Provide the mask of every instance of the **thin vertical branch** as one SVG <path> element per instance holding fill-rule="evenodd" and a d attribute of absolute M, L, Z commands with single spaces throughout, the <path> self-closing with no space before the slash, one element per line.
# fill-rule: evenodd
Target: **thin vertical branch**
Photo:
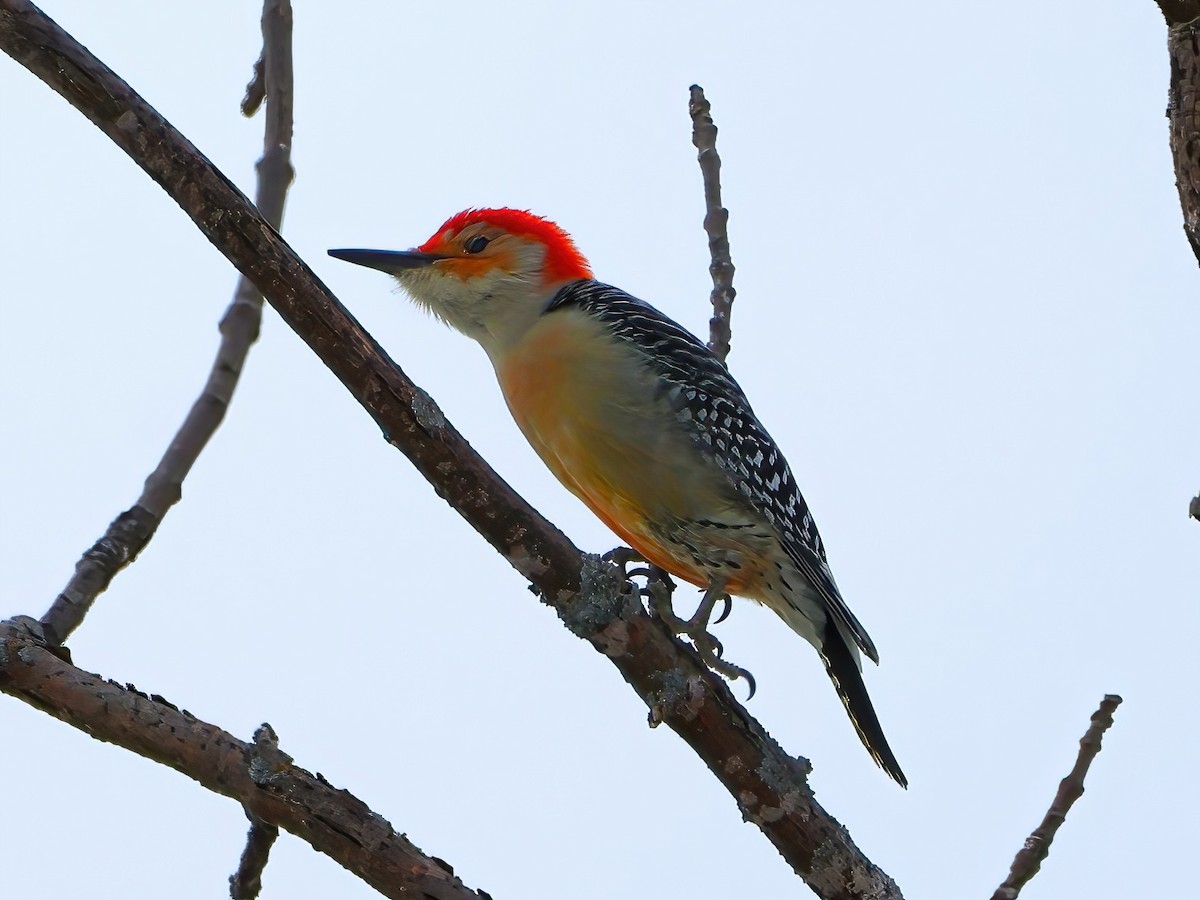
<path fill-rule="evenodd" d="M 279 834 L 279 827 L 262 819 L 248 807 L 243 807 L 251 824 L 237 871 L 229 879 L 231 900 L 255 900 L 262 890 L 262 874 L 269 859 L 270 851 Z M 250 769 L 252 778 L 261 779 L 285 770 L 294 760 L 280 749 L 276 732 L 268 723 L 263 723 L 254 733 Z"/>
<path fill-rule="evenodd" d="M 225 416 L 251 346 L 259 336 L 263 300 L 250 280 L 241 275 L 232 301 L 220 323 L 221 342 L 205 386 L 147 482 L 136 504 L 116 517 L 101 538 L 78 560 L 73 577 L 41 619 L 48 638 L 61 644 L 81 623 L 94 602 L 120 570 L 131 563 L 148 544 L 170 508 L 181 499 L 182 483 Z M 264 51 L 243 105 L 252 114 L 259 104 L 250 102 L 256 90 L 264 90 L 267 101 L 263 154 L 257 164 L 256 206 L 275 230 L 280 230 L 287 191 L 294 175 L 290 160 L 293 131 L 292 16 L 290 0 L 265 0 L 263 16 Z M 266 76 L 257 78 L 260 65 Z"/>
<path fill-rule="evenodd" d="M 710 320 L 709 349 L 724 362 L 730 350 L 731 328 L 731 310 L 736 294 L 732 281 L 735 270 L 731 260 L 728 232 L 728 210 L 722 206 L 720 176 L 721 161 L 716 149 L 717 129 L 711 116 L 711 107 L 699 85 L 692 85 L 690 90 L 689 113 L 693 123 L 693 143 L 698 151 L 698 160 L 703 178 L 706 212 L 704 220 L 704 228 L 708 238 L 711 261 L 709 269 L 713 284 L 711 299 L 713 314 Z"/>
<path fill-rule="evenodd" d="M 1106 695 L 1096 712 L 1092 716 L 1090 725 L 1080 742 L 1080 748 L 1074 768 L 1062 781 L 1052 804 L 1039 827 L 1027 838 L 1023 847 L 1016 855 L 1008 876 L 994 894 L 992 900 L 1016 900 L 1022 888 L 1038 872 L 1043 861 L 1047 858 L 1052 841 L 1073 805 L 1084 793 L 1084 779 L 1092 762 L 1100 751 L 1103 734 L 1113 723 L 1113 714 L 1123 698 L 1116 695 Z"/>
<path fill-rule="evenodd" d="M 246 844 L 240 859 L 236 873 L 230 877 L 230 900 L 255 900 L 262 891 L 262 874 L 269 859 L 270 850 L 279 835 L 278 826 L 262 821 L 247 810 L 251 824 L 247 834 Z"/>
<path fill-rule="evenodd" d="M 1200 263 L 1200 0 L 1155 0 L 1168 24 L 1168 51 L 1170 62 L 1169 96 L 1167 114 L 1170 132 L 1170 142 L 1185 234 L 1196 258 Z M 1189 502 L 1189 515 L 1200 521 L 1200 493 Z"/>

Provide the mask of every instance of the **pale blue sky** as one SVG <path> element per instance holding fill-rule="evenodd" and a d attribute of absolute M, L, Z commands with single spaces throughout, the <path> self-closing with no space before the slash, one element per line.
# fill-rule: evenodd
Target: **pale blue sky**
<path fill-rule="evenodd" d="M 865 678 L 912 789 L 898 790 L 863 752 L 811 649 L 768 612 L 740 603 L 718 635 L 760 684 L 750 708 L 789 751 L 811 757 L 816 794 L 913 899 L 989 897 L 1072 762 L 1088 717 L 1106 691 L 1126 697 L 1087 787 L 1026 898 L 1172 896 L 1196 841 L 1195 599 L 1200 528 L 1185 512 L 1200 483 L 1200 417 L 1195 366 L 1200 310 L 1196 264 L 1182 234 L 1167 142 L 1165 26 L 1152 2 L 1136 3 L 856 4 L 853 17 L 835 4 L 499 4 L 299 3 L 296 12 L 296 170 L 284 235 L 498 470 L 585 550 L 605 551 L 614 538 L 546 472 L 509 420 L 483 353 L 395 296 L 384 276 L 326 258 L 329 246 L 414 246 L 465 205 L 516 205 L 552 217 L 573 233 L 600 277 L 645 298 L 696 331 L 705 328 L 709 285 L 701 190 L 686 110 L 688 84 L 706 87 L 718 122 L 737 288 L 731 367 L 790 460 L 825 537 L 837 580 L 882 653 Z M 806 890 L 695 757 L 668 730 L 646 728 L 644 707 L 607 663 L 533 600 L 520 578 L 439 499 L 314 356 L 270 311 L 229 417 L 146 555 L 118 579 L 70 644 L 79 665 L 158 694 L 246 738 L 267 719 L 297 762 L 352 790 L 471 884 L 502 898 L 806 896 Z M 65 102 L 5 56 L 0 62 L 0 299 L 0 410 L 7 435 L 0 451 L 0 614 L 41 614 L 108 520 L 131 503 L 205 377 L 236 273 L 150 180 Z M 168 770 L 93 740 L 13 700 L 0 697 L 0 764 L 7 775 L 0 861 L 12 897 L 219 898 L 244 842 L 242 810 Z M 44 2 L 44 8 L 146 97 L 245 190 L 251 190 L 262 125 L 236 113 L 259 44 L 256 3 Z M 285 835 L 266 873 L 263 898 L 375 896 L 332 862 Z"/>

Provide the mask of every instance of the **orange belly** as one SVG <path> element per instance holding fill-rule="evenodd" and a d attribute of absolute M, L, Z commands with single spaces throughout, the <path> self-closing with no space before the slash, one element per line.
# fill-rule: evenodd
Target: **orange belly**
<path fill-rule="evenodd" d="M 564 484 L 580 497 L 605 524 L 648 562 L 700 588 L 707 588 L 714 572 L 697 564 L 691 556 L 660 540 L 652 532 L 646 519 L 630 516 L 625 509 L 619 518 L 583 490 L 564 479 Z M 725 588 L 727 592 L 741 596 L 753 597 L 758 593 L 756 571 L 761 567 L 751 566 L 736 570 L 726 569 L 720 573 L 725 579 Z"/>
<path fill-rule="evenodd" d="M 607 525 L 646 560 L 699 587 L 707 587 L 713 570 L 694 560 L 685 547 L 668 542 L 663 534 L 671 524 L 712 518 L 719 521 L 737 500 L 727 479 L 701 458 L 690 437 L 675 424 L 674 414 L 661 399 L 661 389 L 640 361 L 630 359 L 630 351 L 605 334 L 579 310 L 560 310 L 549 315 L 531 329 L 520 349 L 495 366 L 499 381 L 513 417 L 546 466 Z M 733 530 L 697 533 L 698 549 L 715 551 L 717 559 L 743 558 L 754 549 L 737 542 Z M 756 577 L 764 568 L 753 564 L 742 569 L 731 566 L 720 570 L 730 592 L 753 596 Z"/>

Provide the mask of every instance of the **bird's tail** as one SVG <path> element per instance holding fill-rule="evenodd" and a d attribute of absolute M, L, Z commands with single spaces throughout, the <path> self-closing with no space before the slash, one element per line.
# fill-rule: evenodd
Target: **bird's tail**
<path fill-rule="evenodd" d="M 886 739 L 861 675 L 857 661 L 845 638 L 831 617 L 827 617 L 824 640 L 819 650 L 827 672 L 862 742 L 877 764 L 902 787 L 907 787 L 907 781 Z"/>

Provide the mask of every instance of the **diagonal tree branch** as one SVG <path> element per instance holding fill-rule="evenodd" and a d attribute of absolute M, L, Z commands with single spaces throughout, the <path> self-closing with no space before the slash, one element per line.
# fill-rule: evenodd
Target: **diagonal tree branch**
<path fill-rule="evenodd" d="M 735 270 L 731 259 L 728 235 L 728 210 L 722 206 L 720 176 L 721 161 L 716 149 L 717 129 L 711 115 L 711 107 L 700 85 L 691 85 L 690 90 L 689 113 L 693 123 L 693 143 L 698 151 L 698 158 L 703 180 L 706 210 L 704 228 L 708 237 L 711 261 L 709 270 L 714 286 L 710 297 L 713 313 L 710 322 L 709 349 L 724 362 L 730 350 L 731 328 L 731 310 L 736 294 L 732 281 Z"/>
<path fill-rule="evenodd" d="M 432 399 L 409 380 L 236 188 L 134 91 L 26 0 L 0 0 L 0 47 L 62 95 L 135 160 L 191 217 L 205 236 L 241 270 L 378 423 L 389 441 L 406 455 L 439 493 L 538 590 L 573 632 L 604 653 L 649 707 L 653 719 L 666 723 L 686 741 L 733 796 L 743 817 L 757 825 L 791 866 L 822 898 L 900 898 L 897 886 L 856 848 L 845 830 L 816 801 L 807 784 L 808 761 L 789 756 L 733 698 L 726 685 L 629 594 L 615 567 L 582 553 L 505 483 L 448 423 Z"/>
<path fill-rule="evenodd" d="M 1097 710 L 1092 716 L 1090 725 L 1080 742 L 1080 748 L 1074 768 L 1061 782 L 1051 806 L 1039 827 L 1027 838 L 1023 847 L 1016 855 L 1008 876 L 994 894 L 991 900 L 1016 900 L 1021 890 L 1039 870 L 1042 863 L 1048 856 L 1050 847 L 1059 828 L 1073 805 L 1084 793 L 1084 780 L 1091 764 L 1100 751 L 1103 734 L 1113 725 L 1113 714 L 1123 699 L 1116 695 L 1106 695 Z"/>
<path fill-rule="evenodd" d="M 387 897 L 450 900 L 486 900 L 487 894 L 466 888 L 446 864 L 426 855 L 358 798 L 299 767 L 277 748 L 263 753 L 261 741 L 250 745 L 159 698 L 107 680 L 67 663 L 30 628 L 19 622 L 0 622 L 0 691 L 18 698 L 103 741 L 110 742 L 179 771 L 214 792 L 238 800 L 253 819 L 283 827 L 348 869 Z"/>
<path fill-rule="evenodd" d="M 96 543 L 78 560 L 73 576 L 41 620 L 48 638 L 61 643 L 79 626 L 99 594 L 106 589 L 117 572 L 132 563 L 149 542 L 171 507 L 180 500 L 182 483 L 223 420 L 250 349 L 259 336 L 263 298 L 250 280 L 242 276 L 219 326 L 221 341 L 205 386 L 153 472 L 134 506 L 120 514 Z M 265 219 L 277 231 L 281 225 L 287 191 L 294 177 L 290 159 L 293 130 L 292 15 L 290 0 L 265 0 L 263 15 L 264 49 L 242 108 L 251 116 L 259 104 L 251 102 L 253 92 L 264 91 L 267 103 L 263 154 L 257 164 L 256 205 Z"/>

